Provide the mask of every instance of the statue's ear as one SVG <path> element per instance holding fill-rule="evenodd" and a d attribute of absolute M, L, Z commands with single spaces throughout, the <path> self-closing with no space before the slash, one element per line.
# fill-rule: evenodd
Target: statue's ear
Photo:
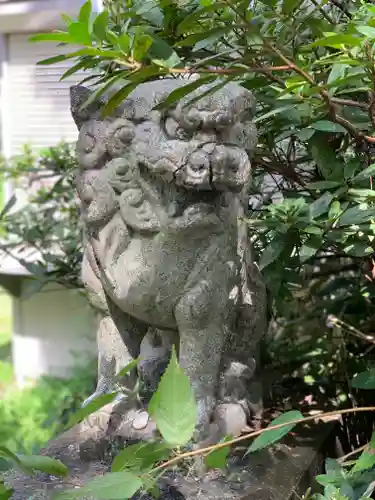
<path fill-rule="evenodd" d="M 81 85 L 77 85 L 70 88 L 70 103 L 71 113 L 74 120 L 79 130 L 82 127 L 83 123 L 94 117 L 98 113 L 100 106 L 100 101 L 95 101 L 90 103 L 86 106 L 84 106 L 88 99 L 92 97 L 93 93 L 94 92 Z"/>

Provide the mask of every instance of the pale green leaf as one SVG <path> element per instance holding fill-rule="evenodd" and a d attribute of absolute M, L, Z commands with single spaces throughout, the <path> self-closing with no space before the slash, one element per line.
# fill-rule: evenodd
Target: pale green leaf
<path fill-rule="evenodd" d="M 365 470 L 371 469 L 375 464 L 375 432 L 374 432 L 368 445 L 356 461 L 354 466 L 351 471 L 352 473 L 359 472 Z"/>
<path fill-rule="evenodd" d="M 74 42 L 70 34 L 66 32 L 53 32 L 51 33 L 43 33 L 34 35 L 29 38 L 29 41 L 34 42 L 41 42 L 39 41 L 48 42 L 53 42 L 70 43 Z"/>
<path fill-rule="evenodd" d="M 375 29 L 374 27 L 366 26 L 355 26 L 355 29 L 360 33 L 371 39 L 375 39 Z"/>
<path fill-rule="evenodd" d="M 181 446 L 187 444 L 193 436 L 197 420 L 197 409 L 194 394 L 189 380 L 178 363 L 176 355 L 175 348 L 173 348 L 171 358 L 168 367 L 163 375 L 160 383 L 149 404 L 148 411 L 153 418 L 161 434 L 167 443 L 173 446 Z"/>
<path fill-rule="evenodd" d="M 87 0 L 82 6 L 79 13 L 79 17 L 78 18 L 81 23 L 88 27 L 89 26 L 89 22 L 92 10 L 92 4 L 91 0 Z"/>
<path fill-rule="evenodd" d="M 213 451 L 204 457 L 204 462 L 207 468 L 212 469 L 223 469 L 227 466 L 227 461 L 230 450 L 230 446 L 227 446 Z M 227 436 L 219 442 L 223 443 L 227 442 L 232 439 L 232 436 Z"/>
<path fill-rule="evenodd" d="M 312 48 L 321 46 L 324 47 L 338 47 L 342 45 L 357 46 L 361 44 L 361 38 L 346 34 L 341 34 L 337 35 L 333 35 L 315 41 L 303 48 Z"/>
<path fill-rule="evenodd" d="M 291 410 L 281 415 L 275 419 L 270 423 L 268 427 L 283 424 L 288 424 L 276 429 L 266 430 L 260 435 L 255 439 L 246 452 L 249 453 L 254 452 L 264 448 L 277 442 L 290 432 L 297 424 L 292 422 L 303 418 L 303 415 L 297 410 Z"/>
<path fill-rule="evenodd" d="M 72 43 L 80 45 L 88 46 L 92 46 L 92 41 L 91 37 L 89 33 L 88 26 L 83 23 L 79 21 L 76 21 L 69 25 L 68 30 Z"/>
<path fill-rule="evenodd" d="M 143 484 L 141 479 L 135 475 L 127 471 L 123 471 L 121 472 L 111 472 L 95 478 L 88 482 L 84 487 L 77 489 L 72 489 L 55 495 L 52 499 L 61 500 L 67 500 L 85 497 L 93 497 L 98 500 L 124 500 L 130 498 L 141 489 Z"/>
<path fill-rule="evenodd" d="M 80 422 L 93 413 L 99 410 L 103 407 L 112 402 L 118 394 L 118 392 L 111 392 L 113 393 L 106 394 L 99 396 L 91 401 L 85 406 L 81 408 L 70 417 L 67 424 L 65 425 L 64 429 L 67 429 Z"/>
<path fill-rule="evenodd" d="M 69 471 L 67 467 L 59 460 L 51 458 L 47 456 L 37 455 L 21 455 L 17 454 L 18 458 L 23 466 L 30 469 L 47 473 L 51 475 L 58 476 L 67 476 Z"/>
<path fill-rule="evenodd" d="M 109 16 L 108 11 L 104 10 L 96 17 L 94 22 L 93 25 L 93 32 L 96 37 L 101 41 L 102 41 L 106 40 L 107 30 L 109 20 Z"/>
<path fill-rule="evenodd" d="M 139 360 L 139 358 L 138 358 L 131 361 L 118 372 L 116 376 L 120 378 L 123 377 L 128 374 L 136 368 L 138 364 Z"/>

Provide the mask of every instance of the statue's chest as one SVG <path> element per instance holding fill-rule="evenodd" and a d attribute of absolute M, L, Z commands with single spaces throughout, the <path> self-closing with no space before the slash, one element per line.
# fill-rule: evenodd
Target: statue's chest
<path fill-rule="evenodd" d="M 173 312 L 175 305 L 179 298 L 183 294 L 190 276 L 196 264 L 197 248 L 184 242 L 179 242 L 160 233 L 151 238 L 133 237 L 117 263 L 114 279 L 122 281 L 117 288 L 120 292 L 117 297 L 117 301 L 123 310 L 151 322 L 157 322 L 163 317 L 168 326 L 173 321 Z"/>

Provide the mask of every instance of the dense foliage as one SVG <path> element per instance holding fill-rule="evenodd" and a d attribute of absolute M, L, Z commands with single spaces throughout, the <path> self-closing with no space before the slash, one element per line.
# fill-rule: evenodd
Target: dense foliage
<path fill-rule="evenodd" d="M 69 287 L 80 287 L 79 272 L 81 257 L 81 237 L 79 219 L 79 209 L 74 187 L 74 174 L 76 167 L 74 146 L 63 143 L 54 147 L 47 148 L 37 153 L 25 145 L 23 153 L 9 160 L 3 159 L 0 168 L 4 180 L 13 184 L 15 193 L 0 214 L 0 230 L 3 237 L 0 250 L 17 259 L 37 278 L 28 289 L 28 293 L 34 293 L 49 281 L 53 281 Z"/>
<path fill-rule="evenodd" d="M 47 377 L 41 378 L 35 386 L 19 390 L 11 389 L 2 394 L 0 402 L 0 446 L 5 446 L 13 452 L 24 453 L 35 453 L 51 439 L 67 422 L 71 414 L 79 408 L 83 400 L 94 390 L 95 382 L 95 367 L 86 365 L 74 370 L 69 380 Z"/>

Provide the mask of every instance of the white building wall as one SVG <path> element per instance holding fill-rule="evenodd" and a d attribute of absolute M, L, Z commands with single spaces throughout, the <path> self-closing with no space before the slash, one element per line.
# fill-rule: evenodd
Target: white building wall
<path fill-rule="evenodd" d="M 84 0 L 28 0 L 0 1 L 0 67 L 1 153 L 6 156 L 16 153 L 21 144 L 30 141 L 39 147 L 49 146 L 61 139 L 75 140 L 77 133 L 74 123 L 69 114 L 69 95 L 68 86 L 74 82 L 58 83 L 64 67 L 45 67 L 45 79 L 41 68 L 33 65 L 39 60 L 59 52 L 49 44 L 27 45 L 27 38 L 33 33 L 51 31 L 62 27 L 61 13 L 76 15 Z M 12 305 L 13 313 L 12 324 L 13 359 L 16 382 L 21 387 L 43 375 L 68 376 L 74 363 L 82 363 L 96 352 L 96 319 L 86 300 L 76 290 L 68 290 L 56 285 L 50 285 L 28 299 L 13 297 Z M 8 264 L 0 255 L 0 280 L 2 272 L 17 279 L 25 275 L 21 288 L 26 286 L 27 272 L 15 263 Z M 11 196 L 13 187 L 8 184 L 6 188 L 6 199 Z M 29 109 L 34 102 L 35 108 L 34 116 Z M 22 100 L 24 114 L 19 105 Z M 35 128 L 39 129 L 35 136 Z"/>
<path fill-rule="evenodd" d="M 89 306 L 85 298 L 76 290 L 67 290 L 58 285 L 52 284 L 47 286 L 40 292 L 25 300 L 18 298 L 13 298 L 13 333 L 12 337 L 13 347 L 13 364 L 17 386 L 22 387 L 44 375 L 49 375 L 61 377 L 69 377 L 75 364 L 82 365 L 95 356 L 96 350 L 95 338 L 97 321 L 94 312 Z"/>

